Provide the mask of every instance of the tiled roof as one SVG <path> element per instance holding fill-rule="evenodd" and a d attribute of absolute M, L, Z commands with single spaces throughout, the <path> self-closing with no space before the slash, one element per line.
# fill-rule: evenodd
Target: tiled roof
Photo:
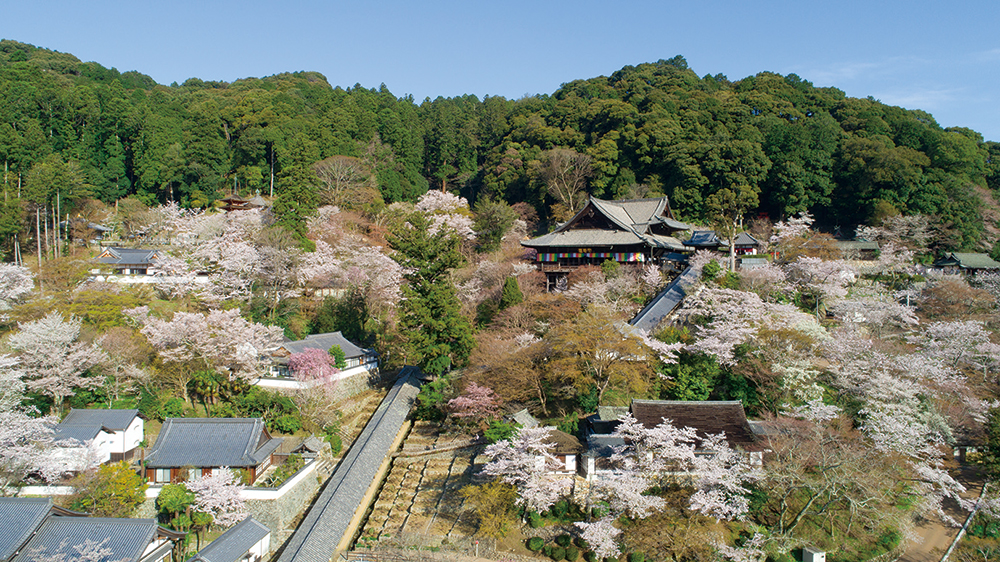
<path fill-rule="evenodd" d="M 187 562 L 237 562 L 255 545 L 269 534 L 270 530 L 251 516 L 249 516 L 225 532 L 198 552 L 194 557 L 190 558 Z"/>
<path fill-rule="evenodd" d="M 540 424 L 537 419 L 529 413 L 527 409 L 523 409 L 510 415 L 514 422 L 520 425 L 524 428 L 532 428 L 536 427 Z"/>
<path fill-rule="evenodd" d="M 580 229 L 560 232 L 553 232 L 531 240 L 523 241 L 522 245 L 529 247 L 570 247 L 574 248 L 592 246 L 626 246 L 643 244 L 645 240 L 630 230 Z"/>
<path fill-rule="evenodd" d="M 737 246 L 759 246 L 762 244 L 758 240 L 746 232 L 742 232 L 736 237 L 734 245 Z"/>
<path fill-rule="evenodd" d="M 146 265 L 151 264 L 158 254 L 156 250 L 144 249 L 136 249 L 112 247 L 105 250 L 97 260 L 103 263 L 117 265 Z"/>
<path fill-rule="evenodd" d="M 877 242 L 865 240 L 835 240 L 834 242 L 837 248 L 843 251 L 847 251 L 851 250 L 856 251 L 878 251 L 879 249 Z"/>
<path fill-rule="evenodd" d="M 359 347 L 346 339 L 340 331 L 335 332 L 311 335 L 302 340 L 283 342 L 280 347 L 284 348 L 290 353 L 300 353 L 307 349 L 320 349 L 326 352 L 335 345 L 339 345 L 346 358 L 353 358 L 362 357 L 370 353 L 370 352 Z"/>
<path fill-rule="evenodd" d="M 748 450 L 754 450 L 758 448 L 755 437 L 740 401 L 673 401 L 639 400 L 632 400 L 631 411 L 633 416 L 647 428 L 655 427 L 667 419 L 676 427 L 691 427 L 696 429 L 700 438 L 712 434 L 725 433 L 726 439 L 731 445 L 736 445 Z"/>
<path fill-rule="evenodd" d="M 551 430 L 545 441 L 546 444 L 553 445 L 549 452 L 556 455 L 575 454 L 581 454 L 585 449 L 578 439 L 574 436 L 552 427 Z"/>
<path fill-rule="evenodd" d="M 273 438 L 258 448 L 258 444 L 265 429 L 263 420 L 259 418 L 168 418 L 164 423 L 154 445 L 146 458 L 146 465 L 151 468 L 181 467 L 185 466 L 200 467 L 241 467 L 256 466 L 279 446 L 283 439 Z"/>
<path fill-rule="evenodd" d="M 286 543 L 278 562 L 327 562 L 332 559 L 339 544 L 386 456 L 390 453 L 395 439 L 414 404 L 420 385 L 415 368 L 408 367 L 401 371 L 400 376 L 327 482 L 295 533 Z"/>
<path fill-rule="evenodd" d="M 0 561 L 8 561 L 40 524 L 52 507 L 54 501 L 50 498 L 10 498 L 2 497 L 0 501 Z"/>
<path fill-rule="evenodd" d="M 686 291 L 698 278 L 698 271 L 688 266 L 680 275 L 671 282 L 629 322 L 632 326 L 647 333 L 653 332 L 656 327 L 660 325 L 665 318 L 677 308 L 686 295 Z"/>
<path fill-rule="evenodd" d="M 74 517 L 48 517 L 37 532 L 14 560 L 18 562 L 27 562 L 38 558 L 39 553 L 50 557 L 64 552 L 70 560 L 77 554 L 73 547 L 85 544 L 86 540 L 101 542 L 101 549 L 107 549 L 110 553 L 95 562 L 121 561 L 126 562 L 138 562 L 145 550 L 156 535 L 158 526 L 154 519 L 125 519 Z"/>
<path fill-rule="evenodd" d="M 942 259 L 934 263 L 938 266 L 956 265 L 964 269 L 1000 269 L 1000 263 L 992 259 L 989 255 L 981 253 L 968 253 L 952 252 L 945 255 Z"/>
<path fill-rule="evenodd" d="M 72 409 L 59 425 L 62 426 L 102 426 L 114 430 L 126 430 L 138 414 L 138 409 Z"/>
<path fill-rule="evenodd" d="M 684 246 L 703 247 L 717 247 L 726 243 L 717 236 L 716 232 L 708 230 L 703 230 L 699 231 L 692 231 L 691 238 L 683 242 Z"/>
<path fill-rule="evenodd" d="M 100 425 L 92 426 L 63 426 L 60 424 L 55 427 L 53 437 L 56 441 L 63 440 L 73 440 L 84 443 L 93 439 L 98 435 L 102 428 Z"/>

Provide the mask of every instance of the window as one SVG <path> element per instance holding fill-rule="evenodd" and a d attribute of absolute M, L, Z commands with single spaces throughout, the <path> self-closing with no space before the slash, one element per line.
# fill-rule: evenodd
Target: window
<path fill-rule="evenodd" d="M 170 483 L 170 468 L 156 468 L 154 475 L 154 482 L 159 483 Z"/>

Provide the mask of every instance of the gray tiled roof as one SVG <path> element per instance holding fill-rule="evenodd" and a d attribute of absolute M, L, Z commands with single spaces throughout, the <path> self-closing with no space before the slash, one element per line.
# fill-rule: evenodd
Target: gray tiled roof
<path fill-rule="evenodd" d="M 693 231 L 690 238 L 682 243 L 686 246 L 701 247 L 717 247 L 727 243 L 718 237 L 717 233 L 709 230 Z"/>
<path fill-rule="evenodd" d="M 102 428 L 100 425 L 92 426 L 67 426 L 57 425 L 54 429 L 53 439 L 58 440 L 75 440 L 81 443 L 84 443 L 93 439 L 98 435 Z"/>
<path fill-rule="evenodd" d="M 241 467 L 256 466 L 279 446 L 283 439 L 273 438 L 258 448 L 258 444 L 265 429 L 263 420 L 259 418 L 168 418 L 164 423 L 154 445 L 146 458 L 146 465 L 151 468 L 181 467 L 185 466 L 200 467 Z"/>
<path fill-rule="evenodd" d="M 104 541 L 100 548 L 111 551 L 98 562 L 120 561 L 125 562 L 138 562 L 145 550 L 156 535 L 158 526 L 154 519 L 125 519 L 74 517 L 48 517 L 37 532 L 14 560 L 18 562 L 26 562 L 37 558 L 39 552 L 50 557 L 60 552 L 68 554 L 68 560 L 77 553 L 72 547 L 84 544 L 87 539 L 100 543 Z"/>
<path fill-rule="evenodd" d="M 62 426 L 102 426 L 114 430 L 126 430 L 138 414 L 138 409 L 71 409 L 70 413 L 65 417 L 59 425 Z"/>
<path fill-rule="evenodd" d="M 117 265 L 150 265 L 158 254 L 156 250 L 144 249 L 136 249 L 112 247 L 107 249 L 98 260 L 103 263 Z"/>
<path fill-rule="evenodd" d="M 693 284 L 697 279 L 697 272 L 689 266 L 630 321 L 631 325 L 650 334 L 682 301 L 686 294 L 686 288 Z"/>
<path fill-rule="evenodd" d="M 50 498 L 0 498 L 0 561 L 7 561 L 31 535 L 49 512 L 54 500 Z"/>
<path fill-rule="evenodd" d="M 251 516 L 249 516 L 235 525 L 202 549 L 194 557 L 190 558 L 188 562 L 202 561 L 207 562 L 236 562 L 255 545 L 269 534 L 270 530 Z"/>
<path fill-rule="evenodd" d="M 375 477 L 383 461 L 389 453 L 402 424 L 406 419 L 415 401 L 419 388 L 418 372 L 415 368 L 409 367 L 402 371 L 397 381 L 329 479 L 313 506 L 306 515 L 293 536 L 288 541 L 278 562 L 327 562 L 332 559 L 337 547 L 362 501 L 365 493 Z"/>
<path fill-rule="evenodd" d="M 280 345 L 290 353 L 300 353 L 307 349 L 320 349 L 326 352 L 335 345 L 339 345 L 346 358 L 353 358 L 362 357 L 371 352 L 361 348 L 347 340 L 340 331 L 335 332 L 311 335 L 302 340 L 284 342 Z"/>

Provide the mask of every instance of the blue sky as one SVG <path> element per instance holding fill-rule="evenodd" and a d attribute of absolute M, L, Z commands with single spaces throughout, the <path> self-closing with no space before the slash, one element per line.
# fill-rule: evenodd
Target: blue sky
<path fill-rule="evenodd" d="M 122 71 L 138 70 L 165 84 L 193 77 L 225 81 L 309 69 L 323 73 L 333 85 L 376 87 L 383 83 L 397 96 L 411 94 L 417 100 L 466 94 L 520 97 L 525 94 L 550 93 L 567 81 L 607 75 L 625 66 L 683 55 L 698 75 L 722 73 L 734 80 L 765 71 L 796 74 L 818 86 L 835 86 L 856 97 L 871 96 L 885 103 L 929 111 L 942 126 L 965 126 L 981 132 L 987 140 L 1000 141 L 1000 25 L 1000 6 L 986 0 L 950 3 L 922 1 L 763 2 L 708 0 L 529 1 L 479 2 L 474 0 L 353 2 L 310 1 L 149 1 L 31 0 L 7 3 L 0 18 L 0 36 L 72 54 Z"/>

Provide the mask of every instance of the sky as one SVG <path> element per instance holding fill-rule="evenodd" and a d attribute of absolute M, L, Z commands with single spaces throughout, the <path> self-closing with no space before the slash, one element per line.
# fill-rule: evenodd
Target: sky
<path fill-rule="evenodd" d="M 683 55 L 698 76 L 723 74 L 733 81 L 762 72 L 794 73 L 818 86 L 834 86 L 853 97 L 872 97 L 887 104 L 928 111 L 942 127 L 961 126 L 980 132 L 987 140 L 1000 141 L 1000 7 L 993 1 L 843 1 L 839 2 L 718 0 L 606 0 L 481 2 L 476 0 L 343 2 L 330 0 L 151 1 L 32 0 L 7 3 L 0 18 L 0 37 L 64 52 L 123 71 L 137 70 L 164 84 L 195 78 L 226 81 L 303 70 L 321 72 L 333 86 L 387 87 L 396 96 L 412 95 L 416 101 L 467 94 L 512 97 L 552 93 L 564 82 L 608 75 L 625 66 Z"/>

